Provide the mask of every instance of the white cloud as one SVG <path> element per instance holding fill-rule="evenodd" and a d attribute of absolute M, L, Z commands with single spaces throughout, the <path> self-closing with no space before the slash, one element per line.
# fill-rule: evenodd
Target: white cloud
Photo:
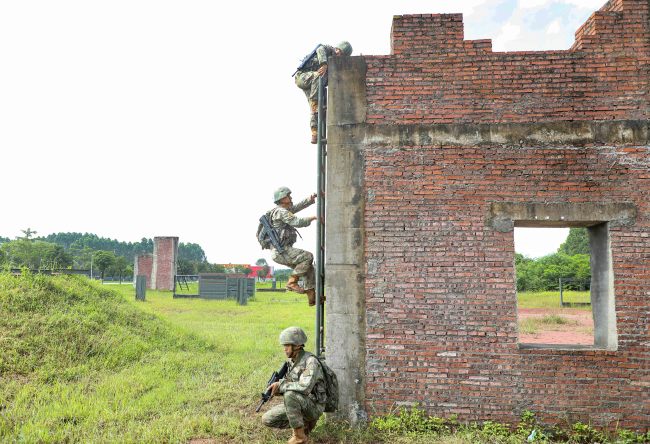
<path fill-rule="evenodd" d="M 563 3 L 570 4 L 582 8 L 594 10 L 594 11 L 599 9 L 607 2 L 604 0 L 563 0 Z"/>
<path fill-rule="evenodd" d="M 561 31 L 561 24 L 560 19 L 556 19 L 547 26 L 546 31 L 547 34 L 559 34 Z"/>
<path fill-rule="evenodd" d="M 504 46 L 509 42 L 517 41 L 521 33 L 521 26 L 510 22 L 503 25 L 500 32 L 494 39 L 495 47 Z"/>
<path fill-rule="evenodd" d="M 550 3 L 549 0 L 519 0 L 518 4 L 518 8 L 523 9 L 533 9 L 538 8 L 538 7 L 547 5 Z"/>

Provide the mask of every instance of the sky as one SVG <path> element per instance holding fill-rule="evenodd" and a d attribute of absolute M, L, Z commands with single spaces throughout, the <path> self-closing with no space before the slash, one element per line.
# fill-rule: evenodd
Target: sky
<path fill-rule="evenodd" d="M 3 196 L 0 211 L 0 236 L 14 238 L 28 227 L 42 235 L 58 232 L 86 232 L 127 242 L 157 236 L 178 236 L 181 241 L 201 244 L 211 263 L 253 263 L 261 256 L 271 262 L 268 251 L 261 252 L 254 236 L 259 216 L 273 206 L 272 192 L 279 186 L 291 187 L 295 201 L 316 190 L 316 151 L 309 143 L 308 104 L 291 77 L 299 61 L 319 43 L 335 44 L 342 40 L 351 41 L 356 56 L 389 54 L 392 15 L 415 13 L 464 13 L 465 39 L 492 38 L 494 51 L 568 49 L 574 41 L 574 31 L 606 0 L 458 0 L 451 2 L 414 0 L 298 2 L 178 0 L 62 0 L 0 1 L 0 187 Z M 559 241 L 517 230 L 517 250 L 533 258 L 553 252 L 569 231 L 557 236 Z M 301 230 L 304 240 L 295 246 L 313 250 L 315 245 L 315 225 Z M 315 214 L 315 206 L 301 212 L 304 216 Z"/>

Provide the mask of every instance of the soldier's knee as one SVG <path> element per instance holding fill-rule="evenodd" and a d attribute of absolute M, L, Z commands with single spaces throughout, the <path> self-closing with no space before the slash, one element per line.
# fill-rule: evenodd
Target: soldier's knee
<path fill-rule="evenodd" d="M 272 411 L 267 411 L 262 417 L 262 422 L 265 426 L 273 428 L 281 428 L 281 426 L 280 422 L 276 416 L 277 415 L 274 415 Z"/>

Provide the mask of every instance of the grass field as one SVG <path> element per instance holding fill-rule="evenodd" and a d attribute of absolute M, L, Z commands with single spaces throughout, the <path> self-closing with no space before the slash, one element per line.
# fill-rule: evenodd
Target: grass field
<path fill-rule="evenodd" d="M 222 442 L 282 442 L 281 435 L 262 427 L 253 412 L 258 396 L 271 372 L 282 364 L 283 356 L 277 344 L 278 332 L 290 325 L 301 325 L 312 335 L 311 313 L 303 296 L 283 293 L 260 294 L 243 307 L 233 301 L 173 300 L 170 292 L 148 291 L 146 302 L 135 302 L 133 286 L 102 285 L 79 278 L 48 278 L 37 276 L 18 278 L 0 274 L 0 348 L 0 442 L 184 442 L 197 437 L 213 437 Z"/>
<path fill-rule="evenodd" d="M 518 304 L 518 308 L 560 308 L 560 301 L 559 292 L 555 291 L 548 291 L 546 292 L 520 292 L 517 294 Z M 564 302 L 579 303 L 590 302 L 590 295 L 589 291 L 564 291 L 563 296 Z M 571 307 L 572 309 L 591 310 L 591 306 L 583 306 L 581 307 Z"/>
<path fill-rule="evenodd" d="M 313 344 L 314 312 L 307 304 L 304 296 L 291 293 L 259 293 L 244 307 L 231 300 L 172 299 L 171 292 L 148 291 L 146 302 L 135 301 L 133 287 L 129 285 L 103 285 L 78 277 L 11 276 L 0 273 L 0 442 L 114 442 L 279 443 L 286 442 L 288 432 L 265 429 L 254 409 L 266 380 L 283 362 L 282 350 L 277 343 L 278 333 L 287 326 L 298 325 L 304 328 Z M 488 423 L 481 426 L 463 426 L 411 412 L 399 417 L 391 415 L 375 420 L 371 427 L 352 431 L 343 425 L 321 421 L 312 436 L 317 443 L 419 443 L 464 444 L 485 442 L 520 443 L 531 430 L 524 427 L 513 432 L 498 424 Z"/>

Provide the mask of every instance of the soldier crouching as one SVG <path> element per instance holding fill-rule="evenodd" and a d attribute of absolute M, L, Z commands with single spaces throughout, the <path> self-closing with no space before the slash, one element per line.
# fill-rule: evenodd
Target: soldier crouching
<path fill-rule="evenodd" d="M 288 370 L 285 378 L 271 385 L 271 394 L 283 396 L 284 402 L 275 406 L 265 413 L 262 418 L 264 425 L 276 428 L 293 428 L 293 433 L 287 444 L 300 444 L 308 442 L 308 436 L 324 411 L 327 398 L 323 370 L 317 358 L 312 354 L 304 350 L 304 345 L 307 341 L 307 337 L 303 330 L 298 327 L 289 327 L 280 333 L 280 342 L 288 359 Z"/>

